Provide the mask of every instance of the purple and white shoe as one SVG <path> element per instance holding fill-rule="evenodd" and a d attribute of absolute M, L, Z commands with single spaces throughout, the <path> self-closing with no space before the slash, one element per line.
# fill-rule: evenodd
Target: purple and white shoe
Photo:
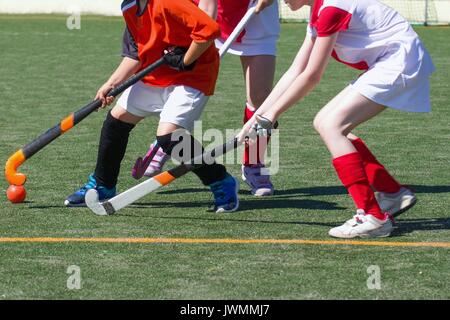
<path fill-rule="evenodd" d="M 132 169 L 132 174 L 133 178 L 138 179 L 142 178 L 144 176 L 148 177 L 152 177 L 162 172 L 163 167 L 164 165 L 170 157 L 159 147 L 153 157 L 151 157 L 154 152 L 154 148 L 155 144 L 151 144 L 150 148 L 144 158 L 139 157 L 136 161 L 134 166 Z"/>
<path fill-rule="evenodd" d="M 257 164 L 259 165 L 242 166 L 242 177 L 243 181 L 247 183 L 251 188 L 251 193 L 255 196 L 263 197 L 264 196 L 270 196 L 274 194 L 274 187 L 270 180 L 270 175 L 262 174 L 262 170 L 266 167 L 262 164 Z"/>

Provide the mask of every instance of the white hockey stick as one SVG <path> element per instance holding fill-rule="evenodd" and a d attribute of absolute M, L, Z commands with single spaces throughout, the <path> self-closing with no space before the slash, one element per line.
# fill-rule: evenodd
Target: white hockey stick
<path fill-rule="evenodd" d="M 219 52 L 220 57 L 224 57 L 223 56 L 229 49 L 232 43 L 236 40 L 255 13 L 255 7 L 250 7 L 244 16 L 224 43 L 220 49 Z"/>
<path fill-rule="evenodd" d="M 197 163 L 202 163 L 202 160 L 211 163 L 211 159 L 218 157 L 235 148 L 239 145 L 238 139 L 234 138 L 233 140 L 221 146 L 216 147 L 210 151 L 207 151 L 203 154 L 191 159 L 190 164 L 182 164 L 174 168 L 159 174 L 129 189 L 110 199 L 100 203 L 98 193 L 95 189 L 88 190 L 85 196 L 85 201 L 88 207 L 97 215 L 110 215 L 127 206 L 133 203 L 149 193 L 153 192 L 161 187 L 170 183 L 176 179 L 197 168 L 202 165 L 194 165 Z"/>

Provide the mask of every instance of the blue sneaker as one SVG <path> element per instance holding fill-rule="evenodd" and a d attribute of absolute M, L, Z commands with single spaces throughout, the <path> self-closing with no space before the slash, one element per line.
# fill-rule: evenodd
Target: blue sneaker
<path fill-rule="evenodd" d="M 86 207 L 85 199 L 85 195 L 88 189 L 96 189 L 99 195 L 99 200 L 101 201 L 106 200 L 115 196 L 116 194 L 116 187 L 109 189 L 103 186 L 98 186 L 95 177 L 91 174 L 87 183 L 77 191 L 71 195 L 67 197 L 64 203 L 68 207 Z"/>
<path fill-rule="evenodd" d="M 231 175 L 227 173 L 226 177 L 222 180 L 211 184 L 210 188 L 214 195 L 214 206 L 212 210 L 218 213 L 222 213 L 233 212 L 237 210 L 239 206 L 238 194 L 239 186 L 239 181 Z"/>

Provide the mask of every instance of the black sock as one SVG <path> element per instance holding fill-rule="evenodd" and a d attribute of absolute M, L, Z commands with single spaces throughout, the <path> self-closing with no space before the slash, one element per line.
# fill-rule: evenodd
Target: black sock
<path fill-rule="evenodd" d="M 204 185 L 208 186 L 213 183 L 225 179 L 227 173 L 226 168 L 222 165 L 215 162 L 212 164 L 207 164 L 193 170 L 192 172 L 197 175 Z"/>
<path fill-rule="evenodd" d="M 180 162 L 189 163 L 189 160 L 204 153 L 204 149 L 200 142 L 186 132 L 175 135 L 173 133 L 157 137 L 158 143 L 166 154 L 171 155 L 172 158 Z M 213 183 L 224 179 L 227 173 L 226 168 L 222 165 L 215 162 L 209 164 L 202 162 L 203 165 L 199 165 L 199 167 L 191 171 L 197 175 L 204 185 L 209 185 Z M 189 150 L 189 153 L 184 151 Z M 176 139 L 172 138 L 176 136 Z"/>
<path fill-rule="evenodd" d="M 94 175 L 99 185 L 103 185 L 107 188 L 112 188 L 116 186 L 118 177 L 120 170 L 120 165 L 126 151 L 129 135 L 129 134 L 135 125 L 124 122 L 114 118 L 109 112 L 103 124 L 99 145 L 97 161 Z"/>

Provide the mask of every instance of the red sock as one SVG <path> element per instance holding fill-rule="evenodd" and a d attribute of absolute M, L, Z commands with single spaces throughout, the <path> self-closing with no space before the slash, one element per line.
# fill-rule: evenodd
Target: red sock
<path fill-rule="evenodd" d="M 357 208 L 364 210 L 366 214 L 370 214 L 379 219 L 384 220 L 385 216 L 382 212 L 377 202 L 373 191 L 370 185 L 366 175 L 361 157 L 359 153 L 355 152 L 333 159 L 333 166 L 334 166 L 338 176 L 350 194 Z"/>
<path fill-rule="evenodd" d="M 264 137 L 257 137 L 257 143 L 253 144 L 250 146 L 246 145 L 245 147 L 243 163 L 246 166 L 255 165 L 259 165 L 263 163 L 263 159 L 268 143 L 269 139 Z M 254 114 L 256 110 L 247 104 L 245 109 L 243 122 L 246 123 Z"/>
<path fill-rule="evenodd" d="M 373 187 L 377 191 L 389 193 L 395 193 L 400 190 L 401 186 L 388 172 L 383 165 L 379 163 L 375 156 L 370 151 L 362 139 L 359 138 L 356 140 L 351 141 L 361 156 L 364 166 L 365 171 L 369 182 Z"/>

